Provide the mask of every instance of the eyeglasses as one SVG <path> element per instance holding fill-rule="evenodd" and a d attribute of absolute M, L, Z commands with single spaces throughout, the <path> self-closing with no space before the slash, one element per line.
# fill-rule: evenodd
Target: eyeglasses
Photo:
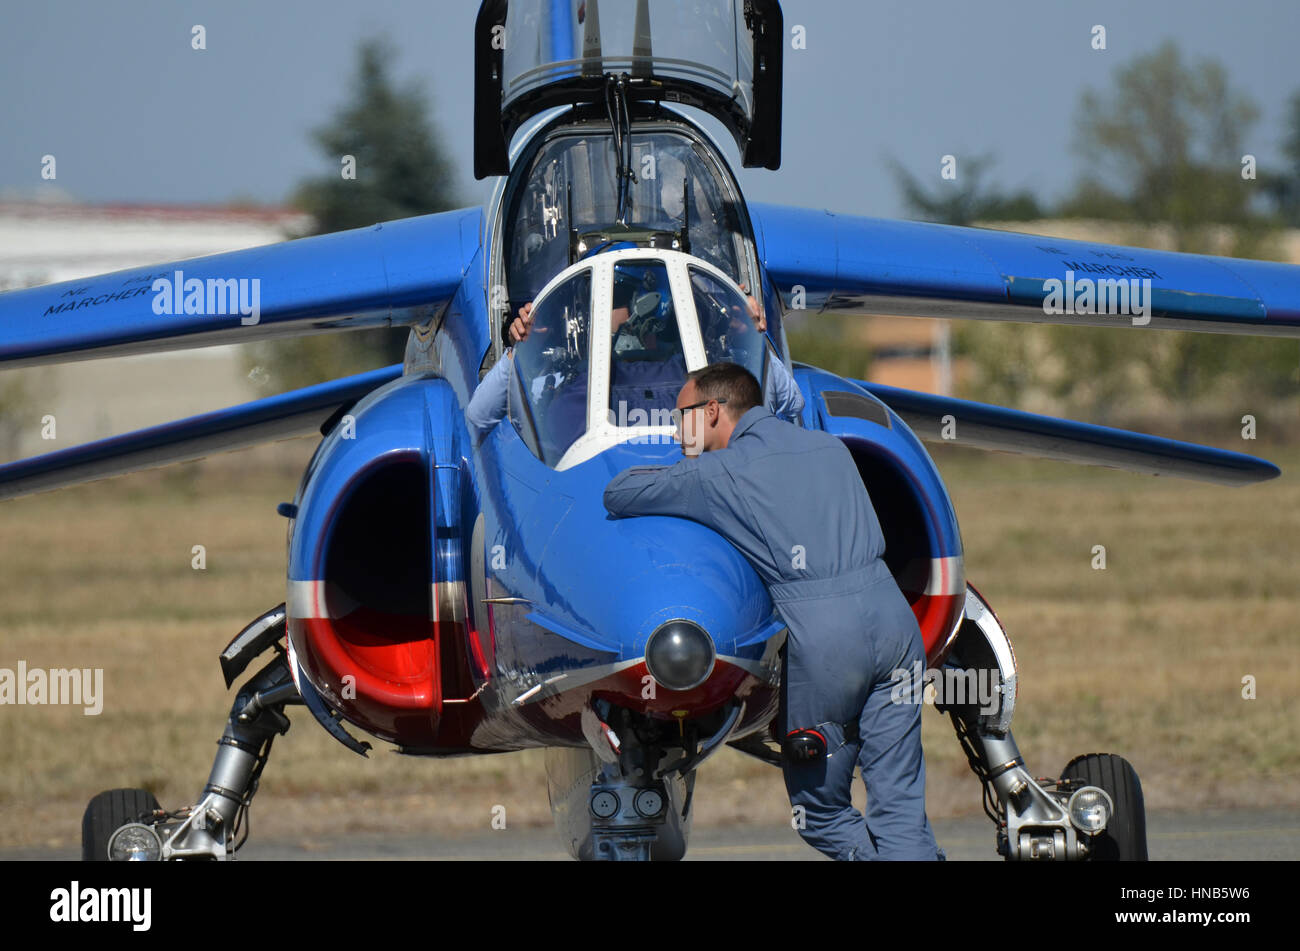
<path fill-rule="evenodd" d="M 716 402 L 719 404 L 723 404 L 727 403 L 727 398 L 715 400 L 704 400 L 688 406 L 674 409 L 670 412 L 670 416 L 675 426 L 680 430 L 682 426 L 684 415 L 687 412 L 705 406 L 711 402 Z"/>

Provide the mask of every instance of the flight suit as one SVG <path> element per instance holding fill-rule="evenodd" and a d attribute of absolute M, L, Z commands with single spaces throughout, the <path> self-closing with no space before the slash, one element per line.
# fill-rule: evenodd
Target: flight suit
<path fill-rule="evenodd" d="M 774 417 L 765 407 L 753 407 L 739 418 L 726 448 L 687 458 L 672 466 L 632 467 L 612 479 L 604 493 L 604 505 L 613 516 L 664 515 L 687 518 L 712 528 L 735 545 L 762 578 L 789 631 L 786 649 L 786 720 L 780 731 L 811 727 L 826 737 L 828 757 L 783 767 L 792 806 L 803 808 L 801 836 L 811 845 L 835 859 L 935 859 L 939 856 L 924 805 L 925 768 L 921 744 L 920 702 L 890 702 L 897 682 L 893 672 L 926 661 L 917 619 L 882 558 L 885 539 L 851 454 L 839 439 L 824 432 L 799 428 Z M 869 793 L 866 819 L 851 806 L 851 779 L 856 761 Z"/>

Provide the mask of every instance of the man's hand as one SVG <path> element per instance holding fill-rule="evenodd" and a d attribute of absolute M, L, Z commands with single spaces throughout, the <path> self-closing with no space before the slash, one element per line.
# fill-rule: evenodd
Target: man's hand
<path fill-rule="evenodd" d="M 517 316 L 510 325 L 509 332 L 514 342 L 518 343 L 527 337 L 533 322 L 532 310 L 534 304 L 530 301 L 520 308 Z"/>
<path fill-rule="evenodd" d="M 749 294 L 747 284 L 739 284 L 740 290 L 747 295 L 746 299 L 750 311 L 750 315 L 754 320 L 757 330 L 761 333 L 766 332 L 766 324 L 765 319 L 759 308 L 758 302 L 753 295 Z"/>

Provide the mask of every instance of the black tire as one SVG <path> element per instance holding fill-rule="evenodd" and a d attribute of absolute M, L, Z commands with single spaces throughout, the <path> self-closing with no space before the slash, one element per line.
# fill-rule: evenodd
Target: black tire
<path fill-rule="evenodd" d="M 137 821 L 144 815 L 159 809 L 159 803 L 151 792 L 141 789 L 115 789 L 100 793 L 91 800 L 84 813 L 82 825 L 82 861 L 108 861 L 108 843 L 113 833 L 124 824 Z"/>
<path fill-rule="evenodd" d="M 1105 790 L 1113 800 L 1115 811 L 1105 831 L 1092 838 L 1088 861 L 1148 861 L 1144 799 L 1138 775 L 1130 763 L 1122 757 L 1111 754 L 1088 754 L 1073 758 L 1062 772 L 1061 778 L 1082 781 L 1074 785 L 1093 785 Z"/>

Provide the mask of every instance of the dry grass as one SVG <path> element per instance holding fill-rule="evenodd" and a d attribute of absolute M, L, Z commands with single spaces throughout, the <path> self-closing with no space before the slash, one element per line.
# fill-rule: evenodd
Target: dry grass
<path fill-rule="evenodd" d="M 1053 776 L 1075 753 L 1118 751 L 1136 764 L 1151 808 L 1300 804 L 1293 778 L 1300 770 L 1300 674 L 1295 637 L 1300 596 L 1294 578 L 1300 521 L 1300 450 L 1260 451 L 1287 470 L 1272 483 L 1240 490 L 947 449 L 935 453 L 962 521 L 967 570 L 1013 635 L 1022 676 L 1015 732 L 1032 770 Z M 274 503 L 290 498 L 312 444 L 300 440 L 207 462 L 0 504 L 0 667 L 103 667 L 105 710 L 96 718 L 66 707 L 0 706 L 0 847 L 75 844 L 84 802 L 99 789 L 143 785 L 172 807 L 191 800 L 203 785 L 230 700 L 222 685 L 216 655 L 243 623 L 284 598 L 284 522 L 274 514 Z M 426 762 L 376 750 L 367 762 L 344 750 L 298 710 L 292 732 L 278 741 L 253 814 L 258 832 L 310 836 L 325 832 L 482 828 L 500 803 L 512 824 L 546 823 L 550 819 L 540 752 Z M 702 769 L 696 797 L 699 822 L 780 821 L 789 809 L 778 771 L 726 749 Z M 944 719 L 926 714 L 930 814 L 938 816 L 978 811 L 979 791 Z M 191 569 L 191 548 L 206 546 L 207 570 Z M 1258 699 L 1242 700 L 1242 677 L 1257 677 Z M 1090 567 L 1095 544 L 1106 545 L 1107 570 Z"/>

